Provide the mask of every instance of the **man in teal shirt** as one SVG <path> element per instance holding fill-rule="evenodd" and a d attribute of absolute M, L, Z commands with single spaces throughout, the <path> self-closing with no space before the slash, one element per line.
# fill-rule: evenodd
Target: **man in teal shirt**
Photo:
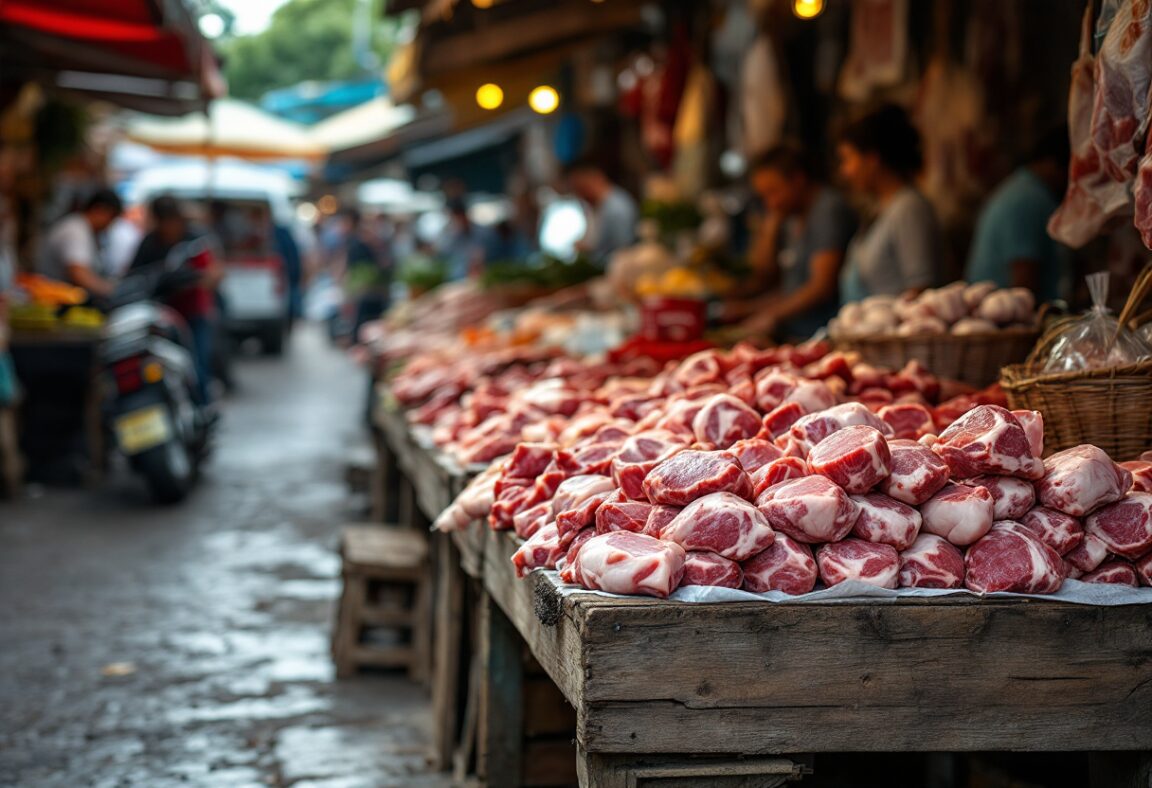
<path fill-rule="evenodd" d="M 1068 250 L 1049 236 L 1047 225 L 1066 188 L 1069 154 L 1067 127 L 1048 133 L 1036 147 L 1028 161 L 1000 184 L 985 204 L 977 223 L 965 275 L 969 282 L 990 280 L 1002 287 L 1026 287 L 1032 290 L 1040 303 L 1066 297 L 1070 283 L 1070 255 Z"/>

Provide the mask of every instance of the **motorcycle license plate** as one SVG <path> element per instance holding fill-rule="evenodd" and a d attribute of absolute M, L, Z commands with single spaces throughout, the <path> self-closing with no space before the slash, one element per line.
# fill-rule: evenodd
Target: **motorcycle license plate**
<path fill-rule="evenodd" d="M 152 406 L 119 417 L 115 423 L 115 430 L 120 448 L 127 455 L 137 454 L 167 442 L 173 434 L 166 409 L 161 406 Z"/>

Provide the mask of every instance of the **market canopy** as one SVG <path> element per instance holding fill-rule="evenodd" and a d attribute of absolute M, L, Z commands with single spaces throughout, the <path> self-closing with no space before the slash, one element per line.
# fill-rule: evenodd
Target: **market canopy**
<path fill-rule="evenodd" d="M 76 92 L 142 111 L 172 115 L 192 111 L 226 92 L 212 49 L 200 34 L 194 17 L 180 0 L 0 0 L 0 51 L 4 51 L 0 81 L 40 81 L 65 91 Z"/>
<path fill-rule="evenodd" d="M 231 156 L 252 160 L 287 159 L 319 160 L 326 155 L 326 147 L 315 139 L 304 126 L 276 117 L 247 102 L 224 97 L 213 102 L 206 113 L 195 113 L 175 119 L 141 117 L 128 122 L 127 138 L 164 152 L 180 155 L 197 155 L 210 157 Z"/>

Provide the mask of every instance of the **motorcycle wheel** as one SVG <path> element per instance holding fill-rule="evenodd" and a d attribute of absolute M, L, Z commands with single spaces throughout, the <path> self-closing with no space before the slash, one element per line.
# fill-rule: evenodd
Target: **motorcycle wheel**
<path fill-rule="evenodd" d="M 174 504 L 183 500 L 191 490 L 195 477 L 195 465 L 192 455 L 185 443 L 180 440 L 171 440 L 167 443 L 149 450 L 137 456 L 135 463 L 137 469 L 144 478 L 154 501 L 163 504 Z"/>

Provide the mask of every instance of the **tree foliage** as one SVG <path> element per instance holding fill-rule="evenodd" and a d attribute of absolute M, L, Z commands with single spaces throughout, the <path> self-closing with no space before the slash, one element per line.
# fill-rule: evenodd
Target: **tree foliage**
<path fill-rule="evenodd" d="M 218 47 L 224 58 L 224 69 L 232 96 L 254 100 L 271 90 L 291 86 L 303 81 L 316 80 L 322 81 L 351 79 L 367 75 L 365 67 L 356 62 L 353 41 L 357 0 L 290 0 L 274 12 L 267 29 L 257 34 L 219 42 Z M 391 50 L 395 34 L 395 27 L 381 16 L 381 0 L 372 0 L 369 17 L 371 25 L 370 46 L 381 64 L 385 62 Z"/>

